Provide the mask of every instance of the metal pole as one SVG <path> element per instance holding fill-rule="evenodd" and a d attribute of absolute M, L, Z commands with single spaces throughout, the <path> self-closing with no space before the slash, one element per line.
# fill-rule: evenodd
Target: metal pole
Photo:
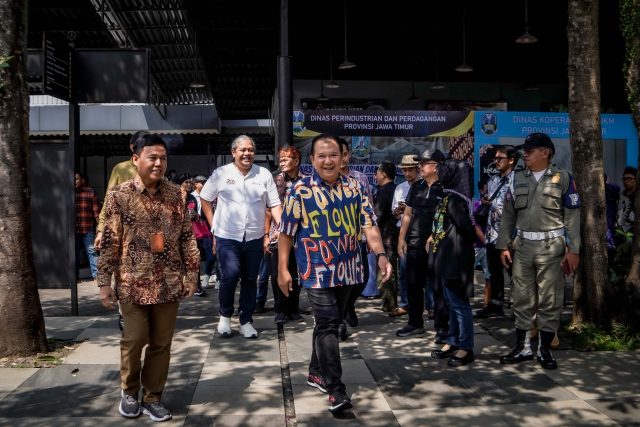
<path fill-rule="evenodd" d="M 75 172 L 78 165 L 77 158 L 77 146 L 76 148 L 77 139 L 80 133 L 79 122 L 79 105 L 72 99 L 69 103 L 69 140 L 67 154 L 67 161 L 68 181 L 70 185 L 68 193 L 70 210 L 68 217 L 69 231 L 68 275 L 68 282 L 70 283 L 71 295 L 71 314 L 78 317 L 78 298 L 76 254 L 75 211 Z"/>
<path fill-rule="evenodd" d="M 278 86 L 277 91 L 278 103 L 278 112 L 277 116 L 278 120 L 276 131 L 276 155 L 278 147 L 292 144 L 292 92 L 291 69 L 291 59 L 289 55 L 289 0 L 281 0 L 280 17 L 280 56 L 278 57 L 277 72 L 278 75 L 277 80 Z"/>

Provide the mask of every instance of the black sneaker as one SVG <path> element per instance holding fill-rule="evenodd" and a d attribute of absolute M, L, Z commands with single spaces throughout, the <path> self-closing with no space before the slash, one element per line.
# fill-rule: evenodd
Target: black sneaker
<path fill-rule="evenodd" d="M 307 383 L 308 386 L 317 388 L 319 390 L 323 393 L 327 394 L 326 385 L 324 380 L 321 375 L 315 374 L 311 374 L 311 372 L 308 376 Z"/>
<path fill-rule="evenodd" d="M 274 323 L 279 324 L 284 324 L 286 321 L 286 315 L 283 313 L 278 313 L 275 315 L 274 322 Z"/>
<path fill-rule="evenodd" d="M 198 288 L 194 293 L 194 295 L 199 297 L 203 297 L 207 296 L 207 295 L 206 291 L 202 288 Z"/>
<path fill-rule="evenodd" d="M 341 392 L 335 392 L 329 396 L 329 411 L 334 414 L 339 413 L 347 409 L 352 408 L 352 404 L 350 399 L 345 393 Z"/>
<path fill-rule="evenodd" d="M 144 414 L 149 415 L 150 419 L 157 422 L 161 421 L 165 421 L 171 419 L 172 415 L 168 409 L 158 401 L 153 402 L 143 402 L 142 405 Z"/>
<path fill-rule="evenodd" d="M 123 417 L 132 418 L 138 417 L 141 414 L 140 405 L 137 398 L 132 395 L 125 394 L 124 390 L 122 390 L 121 393 L 122 398 L 119 407 L 119 412 Z"/>
<path fill-rule="evenodd" d="M 408 324 L 402 328 L 396 331 L 396 335 L 399 337 L 406 337 L 412 335 L 420 335 L 425 333 L 425 329 L 423 328 L 418 328 Z"/>

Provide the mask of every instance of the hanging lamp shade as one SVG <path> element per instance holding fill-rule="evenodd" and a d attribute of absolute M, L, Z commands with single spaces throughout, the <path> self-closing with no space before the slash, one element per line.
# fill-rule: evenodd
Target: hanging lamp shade
<path fill-rule="evenodd" d="M 342 70 L 354 68 L 356 67 L 356 64 L 348 60 L 348 48 L 347 33 L 348 35 L 347 26 L 347 13 L 346 0 L 345 0 L 344 9 L 344 53 L 345 55 L 344 60 L 338 67 L 338 69 Z"/>
<path fill-rule="evenodd" d="M 462 33 L 462 63 L 454 69 L 456 70 L 454 71 L 463 73 L 472 72 L 473 68 L 467 64 L 466 59 L 466 14 L 464 8 L 463 10 Z"/>
<path fill-rule="evenodd" d="M 525 0 L 525 29 L 524 33 L 515 39 L 515 42 L 521 44 L 532 44 L 538 41 L 537 37 L 529 33 L 528 22 L 528 0 Z"/>

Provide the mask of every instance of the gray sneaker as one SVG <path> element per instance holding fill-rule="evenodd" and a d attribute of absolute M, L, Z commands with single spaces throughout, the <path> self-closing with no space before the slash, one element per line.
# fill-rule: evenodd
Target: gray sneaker
<path fill-rule="evenodd" d="M 133 418 L 138 417 L 141 413 L 140 409 L 140 405 L 137 398 L 131 395 L 125 394 L 124 390 L 122 390 L 121 393 L 122 398 L 119 407 L 119 411 L 122 416 L 129 418 Z"/>
<path fill-rule="evenodd" d="M 172 415 L 168 409 L 158 401 L 153 402 L 143 402 L 142 405 L 144 414 L 149 415 L 150 419 L 158 422 L 168 420 L 172 418 Z"/>

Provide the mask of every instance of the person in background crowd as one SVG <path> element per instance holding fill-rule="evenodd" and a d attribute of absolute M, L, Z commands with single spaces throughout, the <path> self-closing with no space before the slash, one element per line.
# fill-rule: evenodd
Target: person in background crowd
<path fill-rule="evenodd" d="M 122 183 L 132 179 L 136 176 L 137 171 L 132 159 L 130 158 L 115 165 L 112 170 L 110 176 L 106 189 L 107 195 L 110 190 Z M 94 244 L 95 249 L 101 250 L 101 246 L 105 216 L 105 205 L 103 204 L 99 217 Z M 134 147 L 138 140 L 146 135 L 150 135 L 148 131 L 142 130 L 133 134 L 130 140 L 129 147 L 130 150 L 133 154 Z M 122 313 L 119 311 L 118 325 L 121 331 L 124 327 L 124 323 Z"/>
<path fill-rule="evenodd" d="M 470 212 L 471 202 L 462 194 L 449 189 L 452 183 L 451 178 L 446 176 L 448 170 L 435 170 L 444 188 L 444 195 L 437 207 L 434 216 L 432 233 L 427 242 L 433 257 L 433 272 L 434 288 L 443 290 L 445 300 L 449 310 L 449 332 L 446 344 L 440 349 L 432 352 L 432 357 L 439 359 L 448 358 L 448 366 L 453 367 L 462 366 L 474 362 L 474 335 L 473 316 L 469 299 L 473 292 L 474 243 L 476 239 L 476 233 Z"/>
<path fill-rule="evenodd" d="M 214 241 L 220 267 L 219 311 L 220 317 L 217 330 L 221 337 L 232 337 L 230 318 L 234 311 L 235 290 L 239 281 L 241 285 L 239 304 L 240 319 L 240 332 L 245 339 L 258 338 L 258 333 L 252 325 L 257 291 L 257 279 L 260 262 L 269 244 L 268 235 L 265 234 L 265 223 L 266 209 L 271 207 L 271 213 L 276 223 L 279 223 L 282 211 L 281 204 L 272 174 L 265 168 L 254 165 L 255 153 L 255 142 L 248 135 L 240 135 L 233 140 L 231 147 L 233 162 L 216 169 L 209 178 L 201 191 L 202 208 L 209 224 L 213 225 Z M 215 213 L 210 202 L 217 198 Z"/>
<path fill-rule="evenodd" d="M 202 238 L 201 247 L 201 252 L 204 253 L 205 264 L 204 275 L 201 285 L 202 289 L 208 287 L 211 282 L 217 282 L 217 275 L 215 271 L 216 262 L 217 262 L 216 256 L 213 252 L 213 237 L 211 234 L 209 238 Z M 209 230 L 213 227 L 207 221 L 202 209 L 202 201 L 200 197 L 200 193 L 207 179 L 205 176 L 199 175 L 192 179 L 194 189 L 191 193 L 196 203 L 196 212 L 199 218 L 206 223 Z"/>
<path fill-rule="evenodd" d="M 256 307 L 253 313 L 263 313 L 267 311 L 266 303 L 268 295 L 268 291 L 269 279 L 272 274 L 271 266 L 272 262 L 272 253 L 267 249 L 264 253 L 260 263 L 257 282 L 256 303 Z M 267 207 L 265 219 L 265 236 L 268 237 L 272 219 L 271 213 L 269 208 Z"/>
<path fill-rule="evenodd" d="M 537 360 L 544 369 L 557 369 L 557 363 L 551 353 L 551 344 L 559 327 L 564 291 L 565 273 L 571 274 L 578 267 L 580 242 L 580 200 L 572 176 L 566 171 L 551 165 L 551 160 L 555 152 L 555 147 L 549 136 L 543 133 L 533 133 L 527 136 L 523 145 L 525 169 L 514 175 L 513 188 L 506 193 L 503 209 L 502 221 L 495 247 L 502 251 L 501 259 L 506 269 L 512 264 L 513 272 L 513 309 L 515 317 L 516 345 L 510 353 L 499 358 L 502 364 L 511 364 L 533 359 L 532 351 L 525 349 L 526 332 L 530 329 L 535 314 L 540 339 Z M 510 242 L 515 231 L 515 238 Z"/>
<path fill-rule="evenodd" d="M 344 341 L 348 336 L 347 325 L 351 327 L 357 327 L 358 323 L 358 319 L 355 308 L 355 304 L 365 287 L 369 277 L 368 250 L 365 235 L 362 235 L 362 239 L 360 243 L 362 254 L 364 273 L 362 282 L 355 285 L 352 290 L 344 321 L 341 325 L 340 330 L 340 339 Z M 359 182 L 363 192 L 371 204 L 373 200 L 373 196 L 367 175 L 349 167 L 349 163 L 351 158 L 351 146 L 344 138 L 338 138 L 343 158 L 340 169 L 340 173 L 346 176 L 353 178 Z"/>
<path fill-rule="evenodd" d="M 634 195 L 637 189 L 637 169 L 628 165 L 623 171 L 622 180 L 624 189 L 620 195 L 616 225 L 625 233 L 632 231 L 634 220 L 635 222 L 634 201 Z"/>
<path fill-rule="evenodd" d="M 76 255 L 76 269 L 80 262 L 81 246 L 85 250 L 90 268 L 92 279 L 95 280 L 97 273 L 97 261 L 98 257 L 97 252 L 94 246 L 95 235 L 95 231 L 99 218 L 100 210 L 95 192 L 92 188 L 88 186 L 86 175 L 77 171 L 74 178 L 75 186 L 75 205 Z"/>
<path fill-rule="evenodd" d="M 106 190 L 107 192 L 116 186 L 135 177 L 137 173 L 133 160 L 131 158 L 115 165 L 112 169 Z M 100 250 L 103 231 L 105 214 L 103 205 L 99 218 L 94 245 L 96 249 Z M 129 147 L 130 151 L 133 153 L 134 146 L 137 140 L 145 135 L 149 135 L 149 131 L 142 130 L 133 134 L 130 140 Z"/>
<path fill-rule="evenodd" d="M 344 161 L 343 146 L 331 135 L 321 134 L 313 138 L 311 145 L 311 161 L 314 173 L 295 182 L 285 200 L 278 245 L 279 260 L 278 267 L 278 284 L 286 297 L 293 291 L 293 282 L 290 271 L 290 255 L 293 241 L 300 282 L 306 288 L 309 300 L 313 308 L 315 323 L 307 384 L 329 395 L 329 412 L 338 413 L 353 407 L 343 382 L 338 333 L 342 318 L 350 302 L 350 294 L 355 285 L 363 282 L 364 264 L 366 260 L 359 245 L 360 234 L 364 233 L 377 258 L 378 266 L 383 273 L 382 281 L 388 280 L 391 274 L 391 266 L 384 251 L 379 230 L 375 225 L 375 217 L 368 198 L 357 181 L 341 173 L 341 165 Z"/>
<path fill-rule="evenodd" d="M 164 179 L 167 162 L 166 144 L 158 135 L 146 134 L 137 138 L 132 159 L 138 173 L 135 178 L 115 187 L 108 193 L 104 209 L 105 216 L 101 255 L 99 259 L 97 281 L 103 306 L 113 309 L 118 299 L 126 325 L 120 343 L 121 360 L 120 364 L 121 396 L 119 411 L 122 416 L 132 418 L 139 416 L 142 410 L 154 421 L 165 421 L 172 417 L 170 411 L 160 402 L 169 371 L 171 345 L 180 299 L 193 295 L 199 262 L 199 254 L 192 232 L 190 219 L 178 186 Z M 110 285 L 115 278 L 115 292 Z M 142 388 L 142 405 L 138 398 Z M 144 348 L 144 364 L 141 359 Z"/>
<path fill-rule="evenodd" d="M 378 190 L 374 199 L 374 209 L 381 234 L 384 248 L 388 259 L 392 266 L 392 273 L 388 281 L 382 281 L 382 273 L 377 274 L 377 286 L 382 297 L 382 311 L 388 313 L 393 313 L 397 308 L 397 287 L 395 271 L 395 267 L 397 264 L 397 254 L 398 232 L 393 214 L 391 209 L 395 190 L 395 184 L 396 168 L 394 164 L 385 161 L 379 164 L 375 174 L 375 178 L 378 186 Z"/>
<path fill-rule="evenodd" d="M 275 323 L 283 323 L 287 320 L 300 322 L 304 321 L 299 309 L 299 297 L 301 288 L 298 277 L 298 271 L 294 251 L 290 251 L 289 262 L 288 269 L 292 279 L 291 289 L 288 296 L 284 294 L 278 285 L 278 240 L 279 232 L 274 221 L 272 220 L 269 233 L 270 237 L 271 265 L 271 277 L 272 289 L 274 296 Z M 279 149 L 279 162 L 280 172 L 274 174 L 274 178 L 280 199 L 283 204 L 286 196 L 294 184 L 300 179 L 304 177 L 300 171 L 300 165 L 301 155 L 297 148 L 288 146 L 284 146 Z"/>
<path fill-rule="evenodd" d="M 396 225 L 399 231 L 403 214 L 406 206 L 405 201 L 411 185 L 419 179 L 419 163 L 415 160 L 415 156 L 410 154 L 402 157 L 401 163 L 397 165 L 401 170 L 406 180 L 398 185 L 395 190 L 392 205 L 393 214 L 397 221 Z M 406 280 L 406 255 L 399 255 L 397 272 L 398 278 L 398 288 L 400 300 L 397 308 L 389 315 L 394 317 L 408 314 L 408 306 Z M 428 307 L 429 310 L 434 307 Z"/>
<path fill-rule="evenodd" d="M 408 293 L 409 311 L 409 318 L 407 324 L 396 332 L 396 336 L 403 337 L 425 333 L 423 316 L 424 308 L 424 289 L 427 279 L 432 277 L 433 270 L 428 265 L 429 256 L 426 243 L 432 232 L 433 220 L 436 209 L 443 196 L 443 189 L 441 184 L 438 180 L 437 169 L 446 160 L 444 155 L 439 149 L 426 149 L 419 158 L 421 175 L 421 179 L 412 185 L 407 196 L 398 243 L 398 256 L 406 255 L 406 280 Z M 448 338 L 448 311 L 442 289 L 434 286 L 440 282 L 432 281 L 434 288 L 435 309 L 434 325 L 436 332 L 435 343 L 444 343 Z"/>
<path fill-rule="evenodd" d="M 488 265 L 485 243 L 485 236 L 487 225 L 486 223 L 482 224 L 476 219 L 475 225 L 476 239 L 474 244 L 475 256 L 475 270 L 482 271 L 485 282 L 484 291 L 484 297 L 483 301 L 485 306 L 491 305 L 491 289 L 490 278 L 491 278 Z M 482 210 L 482 204 L 481 199 L 490 197 L 487 194 L 487 182 L 481 179 L 478 183 L 478 188 L 480 197 L 479 199 L 473 198 L 473 210 L 475 216 Z"/>
<path fill-rule="evenodd" d="M 500 260 L 501 250 L 497 249 L 495 244 L 497 240 L 503 213 L 504 198 L 508 191 L 513 192 L 514 169 L 519 157 L 518 152 L 512 146 L 500 145 L 494 147 L 494 163 L 498 173 L 488 181 L 487 196 L 482 199 L 482 203 L 489 205 L 489 212 L 487 220 L 485 243 L 487 260 L 490 277 L 490 302 L 475 313 L 475 318 L 485 318 L 504 315 L 504 266 Z M 506 271 L 510 276 L 510 268 Z"/>

